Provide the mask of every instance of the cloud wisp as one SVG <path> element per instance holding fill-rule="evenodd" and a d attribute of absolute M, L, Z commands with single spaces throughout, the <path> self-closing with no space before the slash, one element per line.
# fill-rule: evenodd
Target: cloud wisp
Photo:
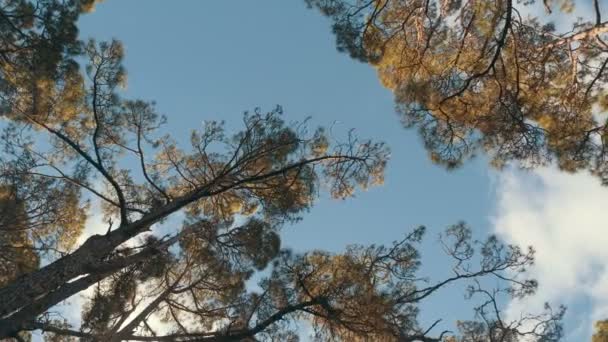
<path fill-rule="evenodd" d="M 536 263 L 529 271 L 540 283 L 537 294 L 525 300 L 510 303 L 509 312 L 515 314 L 531 307 L 537 307 L 545 302 L 568 305 L 569 309 L 565 318 L 565 341 L 587 341 L 592 333 L 593 321 L 608 318 L 608 270 L 606 264 L 608 254 L 608 187 L 603 187 L 596 178 L 584 173 L 568 174 L 552 168 L 543 168 L 530 172 L 519 171 L 511 169 L 497 176 L 496 189 L 496 209 L 492 219 L 496 233 L 507 242 L 523 246 L 533 245 L 536 250 Z"/>

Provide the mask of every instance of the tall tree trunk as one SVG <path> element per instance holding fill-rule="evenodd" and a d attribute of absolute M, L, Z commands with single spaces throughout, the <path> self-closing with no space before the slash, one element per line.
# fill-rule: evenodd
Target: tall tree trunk
<path fill-rule="evenodd" d="M 160 249 L 164 249 L 177 241 L 177 236 L 164 242 L 160 246 L 152 245 L 135 254 L 100 264 L 88 275 L 67 283 L 28 305 L 21 307 L 17 313 L 4 320 L 0 319 L 0 338 L 10 336 L 16 332 L 22 330 L 35 321 L 36 317 L 42 314 L 55 305 L 82 291 L 118 271 L 129 266 L 153 257 Z"/>
<path fill-rule="evenodd" d="M 205 188 L 201 188 L 181 197 L 143 216 L 137 221 L 121 226 L 105 235 L 95 235 L 88 238 L 78 249 L 46 266 L 35 271 L 24 275 L 16 279 L 6 286 L 0 289 L 0 320 L 9 320 L 13 315 L 18 315 L 21 310 L 55 291 L 75 278 L 89 274 L 99 272 L 104 260 L 115 248 L 137 235 L 147 230 L 153 224 L 179 210 L 188 204 L 211 194 Z M 55 300 L 54 305 L 83 289 L 73 288 L 71 293 L 67 292 Z M 37 314 L 28 318 L 34 320 Z"/>

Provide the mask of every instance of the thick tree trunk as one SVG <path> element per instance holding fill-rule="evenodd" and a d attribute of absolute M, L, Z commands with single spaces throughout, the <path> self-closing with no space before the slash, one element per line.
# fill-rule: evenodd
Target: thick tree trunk
<path fill-rule="evenodd" d="M 150 226 L 184 207 L 205 197 L 213 196 L 231 189 L 245 183 L 256 183 L 283 174 L 287 171 L 328 159 L 355 159 L 357 157 L 339 156 L 327 156 L 306 160 L 302 160 L 265 174 L 234 180 L 228 184 L 221 184 L 224 174 L 204 186 L 180 197 L 144 215 L 136 221 L 131 223 L 124 222 L 115 230 L 103 236 L 97 235 L 88 238 L 83 245 L 70 254 L 48 265 L 15 280 L 0 290 L 0 324 L 18 315 L 22 321 L 34 321 L 40 313 L 32 312 L 26 317 L 21 317 L 21 310 L 39 301 L 43 301 L 52 297 L 53 301 L 43 304 L 49 308 L 81 290 L 75 287 L 59 296 L 54 297 L 53 293 L 74 279 L 78 277 L 99 273 L 98 268 L 115 248 L 139 234 L 149 229 Z M 0 338 L 9 336 L 0 334 Z"/>
<path fill-rule="evenodd" d="M 67 299 L 73 295 L 85 290 L 96 283 L 118 271 L 129 266 L 148 259 L 159 253 L 159 246 L 150 246 L 138 253 L 100 264 L 97 268 L 88 275 L 62 285 L 54 291 L 28 305 L 23 307 L 15 314 L 4 320 L 0 319 L 0 338 L 10 336 L 16 332 L 27 328 L 34 320 L 38 316 L 42 314 L 55 305 L 60 302 Z M 177 241 L 177 236 L 163 243 L 160 248 L 165 248 Z"/>
<path fill-rule="evenodd" d="M 75 287 L 70 287 L 70 291 L 64 291 L 62 295 L 54 297 L 50 295 L 74 279 L 91 273 L 96 274 L 104 272 L 98 269 L 103 265 L 104 260 L 115 248 L 137 235 L 145 231 L 153 224 L 175 212 L 187 205 L 210 194 L 203 189 L 194 192 L 177 199 L 145 215 L 135 222 L 126 225 L 122 225 L 117 229 L 103 236 L 97 235 L 91 236 L 77 249 L 72 253 L 63 257 L 48 265 L 14 280 L 6 286 L 0 289 L 0 321 L 9 321 L 14 316 L 19 316 L 21 320 L 35 320 L 40 313 L 33 311 L 29 317 L 22 317 L 20 311 L 40 300 L 44 301 L 46 296 L 50 296 L 54 298 L 54 303 L 48 303 L 44 306 L 52 307 L 72 295 L 82 290 Z M 9 336 L 0 334 L 0 338 Z M 0 332 L 6 331 L 0 327 Z"/>
<path fill-rule="evenodd" d="M 0 290 L 0 318 L 7 318 L 22 308 L 35 301 L 40 297 L 52 291 L 65 284 L 76 277 L 86 274 L 86 270 L 92 265 L 101 260 L 101 258 L 115 248 L 110 242 L 107 237 L 97 235 L 91 237 L 80 247 L 74 252 L 34 272 L 21 276 Z"/>

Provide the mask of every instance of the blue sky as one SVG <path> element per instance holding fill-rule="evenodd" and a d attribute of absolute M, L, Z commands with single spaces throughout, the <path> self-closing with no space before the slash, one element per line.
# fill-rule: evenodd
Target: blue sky
<path fill-rule="evenodd" d="M 373 69 L 336 52 L 328 21 L 316 12 L 307 10 L 303 0 L 225 1 L 127 1 L 107 0 L 96 7 L 96 12 L 81 18 L 81 38 L 92 37 L 98 40 L 120 39 L 126 47 L 125 65 L 129 76 L 126 96 L 155 101 L 160 112 L 167 115 L 169 123 L 165 129 L 176 137 L 187 137 L 191 129 L 201 127 L 203 120 L 225 120 L 229 128 L 238 129 L 243 111 L 259 107 L 270 110 L 277 104 L 283 105 L 286 121 L 296 121 L 311 116 L 314 124 L 333 126 L 336 131 L 346 132 L 353 127 L 359 136 L 386 142 L 392 150 L 385 185 L 362 192 L 352 199 L 337 201 L 323 196 L 301 222 L 284 230 L 283 244 L 296 250 L 323 249 L 339 252 L 348 244 L 388 243 L 403 236 L 414 227 L 423 224 L 429 228 L 427 241 L 423 246 L 423 273 L 437 279 L 448 275 L 449 268 L 436 243 L 437 235 L 447 225 L 463 220 L 471 225 L 479 238 L 497 231 L 509 241 L 526 244 L 532 240 L 515 235 L 518 222 L 507 218 L 518 218 L 521 211 L 512 205 L 513 197 L 519 203 L 546 195 L 551 182 L 546 180 L 543 173 L 523 173 L 511 170 L 499 175 L 490 170 L 481 157 L 450 173 L 431 163 L 415 131 L 403 129 L 395 112 L 391 93 L 379 85 Z M 422 318 L 426 323 L 441 317 L 448 325 L 456 319 L 470 318 L 471 314 L 464 302 L 461 290 L 457 285 L 440 293 L 423 306 Z M 591 326 L 584 321 L 593 307 L 588 295 L 575 292 L 566 304 L 573 304 L 574 315 L 569 315 L 566 328 L 574 331 L 567 341 L 588 340 Z M 558 179 L 567 185 L 577 180 L 546 171 L 550 180 Z M 592 189 L 604 197 L 606 191 L 597 185 Z"/>

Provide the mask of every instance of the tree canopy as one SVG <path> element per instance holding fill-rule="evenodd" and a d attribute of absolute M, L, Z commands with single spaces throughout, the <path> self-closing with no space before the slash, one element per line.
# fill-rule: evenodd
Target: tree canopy
<path fill-rule="evenodd" d="M 595 323 L 595 332 L 593 336 L 592 337 L 592 342 L 601 342 L 608 341 L 608 321 L 604 320 Z"/>
<path fill-rule="evenodd" d="M 81 12 L 92 9 L 94 1 L 29 1 L 9 0 L 0 2 L 0 106 L 2 119 L 0 143 L 0 338 L 28 340 L 32 331 L 40 331 L 48 341 L 166 341 L 297 340 L 299 324 L 310 324 L 317 339 L 352 341 L 489 341 L 558 340 L 562 333 L 560 321 L 564 308 L 507 320 L 500 312 L 502 298 L 530 296 L 538 285 L 523 273 L 533 261 L 533 251 L 502 244 L 493 236 L 479 243 L 472 238 L 470 229 L 462 223 L 449 227 L 441 239 L 444 252 L 454 261 L 453 274 L 434 283 L 417 274 L 422 263 L 417 248 L 426 230 L 418 228 L 391 245 L 352 246 L 340 254 L 316 250 L 297 254 L 281 247 L 280 227 L 301 219 L 323 190 L 338 198 L 348 198 L 358 189 L 382 183 L 389 152 L 384 144 L 349 136 L 340 143 L 323 128 L 312 129 L 308 123 L 286 123 L 280 107 L 267 112 L 257 109 L 243 114 L 242 131 L 227 133 L 222 122 L 210 121 L 191 133 L 189 147 L 184 147 L 162 129 L 165 119 L 150 102 L 122 98 L 120 88 L 127 78 L 122 64 L 124 50 L 119 42 L 79 41 L 75 23 Z M 427 327 L 418 322 L 419 303 L 446 286 L 458 281 L 471 281 L 467 294 L 480 302 L 476 308 L 477 321 L 458 322 L 458 332 L 441 331 L 438 321 Z M 82 309 L 82 324 L 74 327 L 51 309 L 87 289 L 93 290 Z M 107 233 L 85 236 L 83 232 L 97 202 L 107 223 Z M 184 219 L 161 233 L 154 228 L 179 214 Z M 488 289 L 483 285 L 486 278 L 495 279 L 501 286 Z M 255 276 L 259 279 L 257 289 L 246 285 Z"/>
<path fill-rule="evenodd" d="M 347 52 L 354 58 L 371 64 L 376 68 L 380 82 L 394 93 L 397 110 L 405 126 L 417 128 L 432 159 L 449 168 L 455 167 L 481 150 L 489 155 L 494 165 L 500 167 L 511 161 L 519 161 L 522 166 L 531 167 L 554 161 L 565 171 L 588 170 L 608 183 L 606 110 L 606 84 L 608 77 L 605 70 L 608 63 L 607 22 L 603 20 L 598 0 L 588 3 L 569 1 L 543 1 L 545 11 L 571 12 L 575 5 L 592 7 L 588 18 L 572 20 L 572 30 L 561 30 L 536 13 L 535 1 L 494 0 L 490 1 L 461 0 L 306 0 L 307 4 L 331 18 L 339 50 Z"/>

